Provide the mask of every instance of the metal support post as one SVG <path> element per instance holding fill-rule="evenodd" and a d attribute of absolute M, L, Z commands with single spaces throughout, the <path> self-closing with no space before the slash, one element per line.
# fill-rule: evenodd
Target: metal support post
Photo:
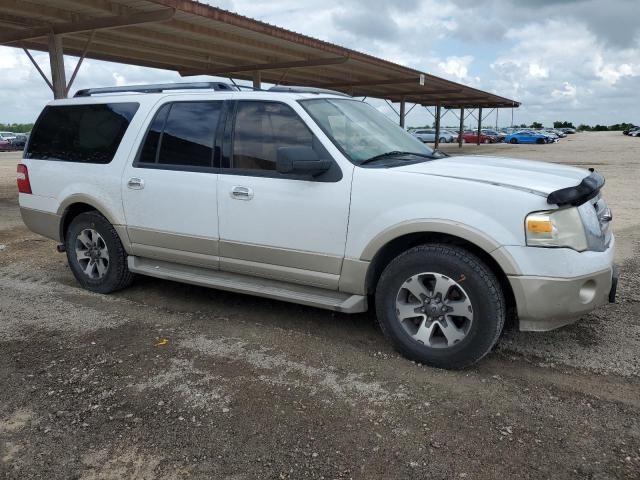
<path fill-rule="evenodd" d="M 261 72 L 259 71 L 255 71 L 253 74 L 253 88 L 257 90 L 261 89 Z"/>
<path fill-rule="evenodd" d="M 460 108 L 460 115 L 459 136 L 458 140 L 459 148 L 462 148 L 463 141 L 464 121 L 465 120 L 464 113 L 464 108 Z"/>
<path fill-rule="evenodd" d="M 59 35 L 49 34 L 49 55 L 51 71 L 51 81 L 54 98 L 57 99 L 66 98 L 67 86 L 65 72 L 62 37 Z"/>
<path fill-rule="evenodd" d="M 438 105 L 436 106 L 435 131 L 435 136 L 434 145 L 435 149 L 438 149 L 439 145 L 440 134 L 441 112 L 441 106 L 438 102 Z"/>
<path fill-rule="evenodd" d="M 477 137 L 477 145 L 480 145 L 480 140 L 482 124 L 482 107 L 479 107 L 478 110 L 479 110 L 478 115 Z"/>

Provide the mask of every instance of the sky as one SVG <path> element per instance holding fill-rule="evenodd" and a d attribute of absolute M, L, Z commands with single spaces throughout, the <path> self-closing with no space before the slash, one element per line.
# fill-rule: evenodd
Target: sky
<path fill-rule="evenodd" d="M 338 44 L 458 82 L 520 101 L 523 105 L 513 113 L 514 124 L 538 121 L 550 126 L 556 119 L 588 124 L 640 123 L 640 0 L 483 0 L 290 0 L 220 0 L 207 3 L 301 33 Z M 0 46 L 0 122 L 31 123 L 51 97 L 50 91 L 22 50 Z M 178 73 L 86 59 L 71 90 L 90 87 L 180 81 Z M 430 125 L 433 119 L 424 107 L 416 107 L 407 118 L 407 126 Z M 487 117 L 486 125 L 508 126 L 511 122 L 512 111 L 507 109 Z M 47 54 L 33 52 L 44 72 L 49 73 Z M 383 102 L 373 100 L 372 104 L 391 117 L 396 114 Z M 67 79 L 71 75 L 77 59 L 67 56 Z M 451 115 L 443 117 L 443 124 L 455 125 L 458 121 Z"/>

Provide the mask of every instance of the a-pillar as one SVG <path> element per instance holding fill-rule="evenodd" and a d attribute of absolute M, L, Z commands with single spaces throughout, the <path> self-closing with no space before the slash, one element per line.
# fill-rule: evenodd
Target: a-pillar
<path fill-rule="evenodd" d="M 49 55 L 51 71 L 52 87 L 55 99 L 66 98 L 66 80 L 64 60 L 62 37 L 59 35 L 50 34 L 49 39 Z"/>
<path fill-rule="evenodd" d="M 399 122 L 400 127 L 405 128 L 406 107 L 406 104 L 405 99 L 401 99 L 400 103 Z"/>

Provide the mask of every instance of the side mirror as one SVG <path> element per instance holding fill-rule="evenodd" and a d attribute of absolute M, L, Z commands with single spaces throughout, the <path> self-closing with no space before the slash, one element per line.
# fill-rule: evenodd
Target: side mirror
<path fill-rule="evenodd" d="M 310 147 L 294 146 L 290 147 L 281 147 L 277 149 L 276 169 L 279 173 L 286 174 L 291 174 L 317 176 L 327 171 L 331 166 L 332 162 L 329 160 L 324 160 L 320 159 L 317 153 Z"/>

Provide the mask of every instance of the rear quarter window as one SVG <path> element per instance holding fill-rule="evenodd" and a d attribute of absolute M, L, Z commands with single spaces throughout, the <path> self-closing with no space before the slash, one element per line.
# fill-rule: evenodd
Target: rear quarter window
<path fill-rule="evenodd" d="M 126 103 L 52 106 L 47 106 L 40 116 L 31 135 L 25 158 L 99 164 L 106 164 L 111 162 L 130 123 L 138 108 L 139 103 Z"/>

